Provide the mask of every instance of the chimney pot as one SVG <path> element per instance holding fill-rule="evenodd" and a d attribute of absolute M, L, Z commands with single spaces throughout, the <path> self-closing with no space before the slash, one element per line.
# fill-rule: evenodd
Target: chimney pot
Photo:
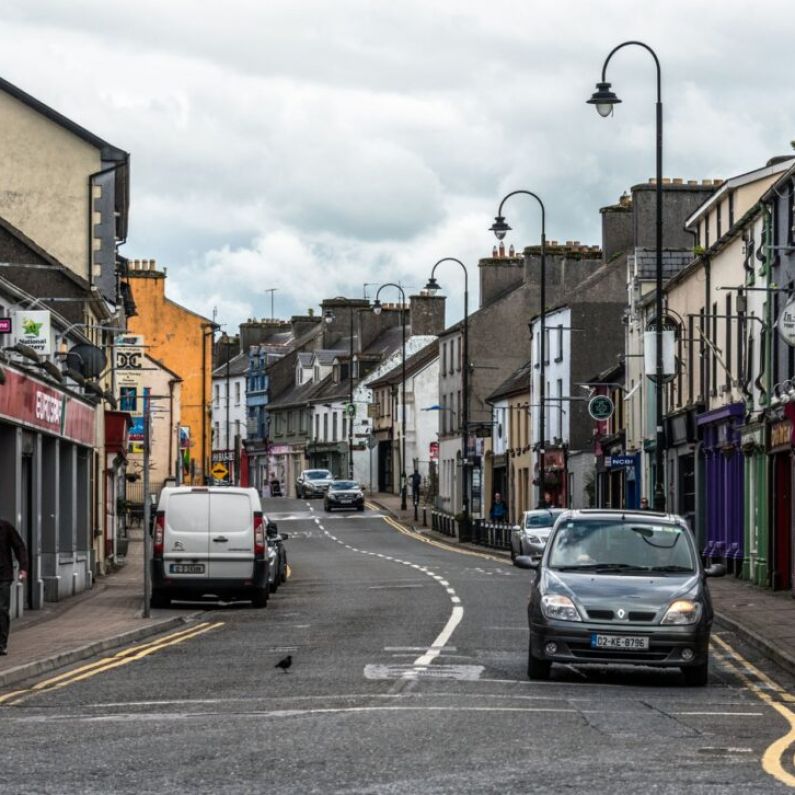
<path fill-rule="evenodd" d="M 683 183 L 683 179 L 681 178 L 673 178 L 672 183 L 675 185 L 682 185 Z"/>
<path fill-rule="evenodd" d="M 667 185 L 671 183 L 671 179 L 667 177 L 663 177 L 663 185 Z"/>
<path fill-rule="evenodd" d="M 699 180 L 689 179 L 686 183 L 690 186 L 695 186 L 699 184 L 698 181 Z"/>

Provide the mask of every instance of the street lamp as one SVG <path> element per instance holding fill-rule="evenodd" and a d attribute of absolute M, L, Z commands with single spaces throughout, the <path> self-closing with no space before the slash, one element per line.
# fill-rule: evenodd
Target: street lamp
<path fill-rule="evenodd" d="M 406 360 L 406 326 L 405 319 L 406 298 L 404 290 L 400 285 L 393 283 L 385 283 L 379 287 L 372 307 L 374 314 L 379 315 L 383 309 L 379 299 L 380 291 L 386 287 L 394 287 L 400 292 L 401 298 L 402 360 L 402 392 L 401 423 L 402 427 L 401 436 L 401 486 L 400 490 L 401 498 L 401 510 L 407 510 L 406 445 L 406 374 L 405 370 Z"/>
<path fill-rule="evenodd" d="M 539 416 L 539 430 L 537 446 L 537 463 L 539 478 L 537 507 L 541 508 L 546 507 L 544 496 L 545 476 L 545 455 L 546 383 L 545 379 L 546 335 L 545 317 L 546 307 L 546 248 L 545 225 L 545 207 L 542 201 L 535 193 L 525 190 L 516 190 L 506 195 L 500 202 L 497 215 L 491 228 L 498 240 L 503 240 L 506 234 L 511 228 L 506 222 L 502 214 L 504 203 L 513 196 L 521 194 L 534 198 L 539 204 L 541 211 L 541 252 L 540 275 L 540 353 L 539 373 L 540 380 L 538 408 Z"/>
<path fill-rule="evenodd" d="M 613 55 L 619 50 L 630 45 L 642 47 L 651 55 L 655 62 L 657 78 L 656 131 L 656 268 L 655 325 L 656 359 L 655 380 L 656 424 L 654 507 L 655 511 L 664 511 L 666 499 L 663 484 L 664 453 L 663 418 L 663 288 L 662 248 L 663 236 L 662 172 L 663 143 L 662 134 L 661 68 L 658 58 L 653 49 L 643 42 L 633 40 L 625 42 L 615 47 L 608 55 L 603 65 L 601 82 L 596 84 L 597 89 L 587 103 L 595 105 L 600 116 L 606 117 L 612 114 L 615 105 L 622 101 L 610 90 L 611 84 L 606 81 L 606 69 Z"/>
<path fill-rule="evenodd" d="M 349 331 L 349 360 L 348 371 L 349 393 L 349 403 L 345 413 L 348 413 L 348 476 L 351 481 L 354 477 L 353 448 L 353 426 L 354 414 L 349 412 L 355 412 L 355 406 L 353 396 L 353 377 L 354 333 L 353 312 L 354 314 L 353 302 L 346 298 L 340 296 L 333 300 L 343 302 L 348 307 L 350 324 Z M 335 317 L 334 313 L 331 309 L 327 309 L 324 313 L 324 321 L 328 326 L 334 321 Z"/>
<path fill-rule="evenodd" d="M 464 299 L 462 373 L 462 403 L 461 431 L 462 491 L 462 503 L 463 525 L 468 536 L 469 526 L 469 481 L 467 469 L 469 409 L 469 371 L 470 367 L 469 356 L 468 325 L 468 270 L 461 260 L 449 256 L 436 262 L 433 267 L 427 284 L 424 289 L 432 294 L 441 289 L 435 278 L 436 269 L 440 264 L 448 261 L 457 263 L 464 270 Z"/>

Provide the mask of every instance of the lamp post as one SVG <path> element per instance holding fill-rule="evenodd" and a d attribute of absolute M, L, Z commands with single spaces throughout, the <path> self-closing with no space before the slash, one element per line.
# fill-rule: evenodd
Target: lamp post
<path fill-rule="evenodd" d="M 526 195 L 535 199 L 539 204 L 541 211 L 541 252 L 540 275 L 540 348 L 539 375 L 540 379 L 539 396 L 539 431 L 537 445 L 537 461 L 539 485 L 537 507 L 541 508 L 546 506 L 544 495 L 545 491 L 545 455 L 546 383 L 545 379 L 546 335 L 545 317 L 546 307 L 546 248 L 545 225 L 545 207 L 541 199 L 533 192 L 526 190 L 517 190 L 508 194 L 501 200 L 495 222 L 489 230 L 493 231 L 498 240 L 503 240 L 506 234 L 511 228 L 506 222 L 502 214 L 505 201 L 515 195 Z"/>
<path fill-rule="evenodd" d="M 225 415 L 226 428 L 225 437 L 225 454 L 227 469 L 227 483 L 231 485 L 232 480 L 229 437 L 230 437 L 230 340 L 228 334 L 224 331 L 223 338 L 225 344 L 226 364 L 226 383 L 225 388 L 226 398 Z"/>
<path fill-rule="evenodd" d="M 436 262 L 432 269 L 430 277 L 425 289 L 433 294 L 441 288 L 435 278 L 436 267 L 445 262 L 454 262 L 462 267 L 464 274 L 464 301 L 462 371 L 462 403 L 461 431 L 462 491 L 462 502 L 463 524 L 468 537 L 469 523 L 469 480 L 467 470 L 468 435 L 469 415 L 469 371 L 470 367 L 469 356 L 468 325 L 468 270 L 461 260 L 449 256 Z"/>
<path fill-rule="evenodd" d="M 348 476 L 351 481 L 354 477 L 353 450 L 353 424 L 355 409 L 355 404 L 353 398 L 353 379 L 354 333 L 353 312 L 354 314 L 353 302 L 346 298 L 342 297 L 338 297 L 333 300 L 344 302 L 349 311 L 349 360 L 348 371 L 349 393 L 349 408 L 345 409 L 348 414 Z M 334 321 L 335 317 L 333 310 L 329 309 L 324 312 L 324 322 L 329 325 Z"/>
<path fill-rule="evenodd" d="M 611 59 L 618 50 L 630 45 L 642 47 L 651 55 L 655 62 L 657 79 L 656 126 L 656 270 L 655 323 L 656 360 L 655 377 L 656 429 L 654 507 L 655 511 L 664 511 L 666 500 L 663 485 L 664 452 L 663 419 L 663 289 L 662 249 L 663 235 L 662 173 L 663 142 L 662 133 L 663 114 L 661 96 L 661 67 L 657 56 L 653 49 L 643 42 L 633 40 L 624 42 L 613 49 L 603 63 L 601 82 L 596 84 L 597 89 L 586 103 L 595 105 L 597 111 L 603 118 L 612 115 L 615 105 L 622 102 L 610 89 L 612 85 L 606 81 L 606 70 Z"/>
<path fill-rule="evenodd" d="M 395 283 L 385 283 L 379 287 L 373 305 L 373 312 L 378 315 L 382 310 L 382 306 L 379 300 L 380 291 L 386 287 L 394 287 L 400 292 L 401 298 L 402 360 L 402 391 L 401 400 L 402 404 L 401 411 L 401 485 L 400 489 L 401 499 L 401 510 L 407 510 L 406 445 L 406 374 L 405 370 L 406 360 L 406 328 L 405 317 L 406 297 L 403 288 Z"/>
<path fill-rule="evenodd" d="M 208 336 L 214 338 L 215 331 L 220 330 L 220 325 L 213 322 L 201 323 L 202 337 L 202 384 L 201 393 L 202 397 L 201 410 L 201 442 L 202 446 L 201 453 L 202 479 L 202 484 L 206 485 L 208 482 L 208 478 L 207 431 L 207 340 Z"/>

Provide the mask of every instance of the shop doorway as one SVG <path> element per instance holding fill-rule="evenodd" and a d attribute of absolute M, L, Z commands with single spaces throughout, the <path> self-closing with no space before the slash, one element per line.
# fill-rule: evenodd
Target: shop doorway
<path fill-rule="evenodd" d="M 33 592 L 33 584 L 39 574 L 34 571 L 35 559 L 34 538 L 33 455 L 24 454 L 21 459 L 21 523 L 20 532 L 25 544 L 29 560 L 29 570 L 24 589 L 24 606 L 26 610 L 32 608 Z"/>
<path fill-rule="evenodd" d="M 791 551 L 792 547 L 791 530 L 792 497 L 791 493 L 792 473 L 791 456 L 789 452 L 773 455 L 773 492 L 771 502 L 773 513 L 774 568 L 773 577 L 773 589 L 778 590 L 790 589 L 792 585 L 791 565 Z"/>
<path fill-rule="evenodd" d="M 391 440 L 378 442 L 378 490 L 381 492 L 391 492 L 393 487 L 392 446 Z"/>

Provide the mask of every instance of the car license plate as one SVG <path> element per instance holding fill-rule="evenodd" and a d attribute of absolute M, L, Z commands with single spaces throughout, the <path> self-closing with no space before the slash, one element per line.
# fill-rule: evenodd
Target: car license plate
<path fill-rule="evenodd" d="M 593 634 L 591 637 L 591 647 L 597 649 L 649 650 L 649 638 L 640 636 L 620 636 Z"/>
<path fill-rule="evenodd" d="M 205 572 L 205 568 L 204 564 L 172 564 L 170 566 L 170 572 L 174 574 L 202 574 Z"/>

